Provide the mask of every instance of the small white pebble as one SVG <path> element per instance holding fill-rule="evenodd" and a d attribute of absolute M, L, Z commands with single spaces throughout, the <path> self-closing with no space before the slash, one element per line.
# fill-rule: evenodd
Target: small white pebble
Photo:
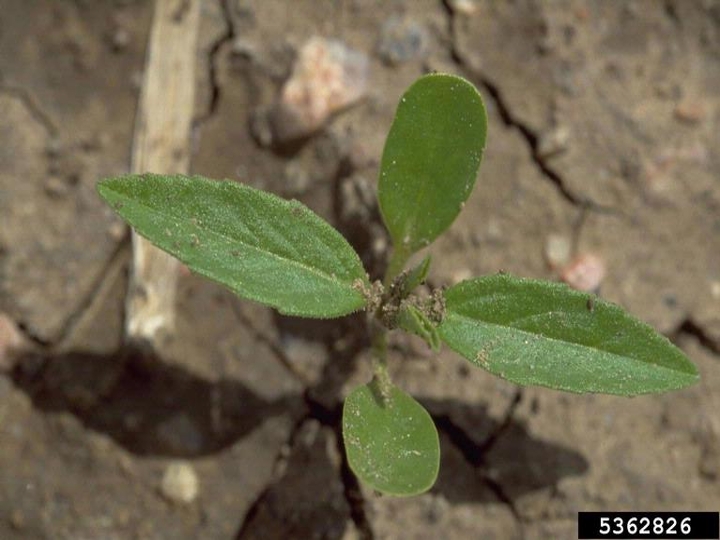
<path fill-rule="evenodd" d="M 571 253 L 571 242 L 569 238 L 560 234 L 550 234 L 546 239 L 544 249 L 544 255 L 549 266 L 554 269 L 562 268 L 569 261 Z"/>
<path fill-rule="evenodd" d="M 450 4 L 452 10 L 456 12 L 460 13 L 464 15 L 473 15 L 478 9 L 478 7 L 475 0 L 451 0 L 449 4 Z"/>
<path fill-rule="evenodd" d="M 177 461 L 168 465 L 163 476 L 160 488 L 163 496 L 173 503 L 186 504 L 193 502 L 197 498 L 199 485 L 197 475 L 193 467 L 188 462 Z"/>
<path fill-rule="evenodd" d="M 714 281 L 712 282 L 711 283 L 711 293 L 712 297 L 716 299 L 720 299 L 720 281 Z"/>
<path fill-rule="evenodd" d="M 501 226 L 499 222 L 491 218 L 487 225 L 486 232 L 486 240 L 492 242 L 498 242 L 502 240 L 503 236 L 503 231 Z"/>
<path fill-rule="evenodd" d="M 540 136 L 538 143 L 537 152 L 540 157 L 547 158 L 562 153 L 567 149 L 571 134 L 569 129 L 565 126 L 558 126 L 543 132 Z"/>

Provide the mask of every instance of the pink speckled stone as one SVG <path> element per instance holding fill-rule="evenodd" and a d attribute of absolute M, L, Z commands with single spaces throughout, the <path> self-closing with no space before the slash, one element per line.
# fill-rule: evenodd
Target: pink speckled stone
<path fill-rule="evenodd" d="M 593 291 L 597 290 L 606 274 L 606 267 L 603 259 L 597 255 L 590 253 L 580 254 L 567 265 L 563 269 L 560 276 L 563 281 L 573 288 L 582 291 Z"/>

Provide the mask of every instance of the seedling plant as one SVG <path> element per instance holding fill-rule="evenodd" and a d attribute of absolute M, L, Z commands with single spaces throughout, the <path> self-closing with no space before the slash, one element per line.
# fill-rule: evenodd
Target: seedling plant
<path fill-rule="evenodd" d="M 139 233 L 186 264 L 191 270 L 226 286 L 241 297 L 268 305 L 287 315 L 331 319 L 365 309 L 372 343 L 373 379 L 349 393 L 343 406 L 342 431 L 349 467 L 368 486 L 387 495 L 408 496 L 425 492 L 435 483 L 440 459 L 439 438 L 431 417 L 421 404 L 393 383 L 387 368 L 387 340 L 389 331 L 403 330 L 422 337 L 435 352 L 444 343 L 472 364 L 518 385 L 536 385 L 578 393 L 592 392 L 628 396 L 677 390 L 698 381 L 697 368 L 668 340 L 612 303 L 557 283 L 516 277 L 502 273 L 475 278 L 419 295 L 430 265 L 430 256 L 406 269 L 412 256 L 429 245 L 453 223 L 474 187 L 486 141 L 487 121 L 482 99 L 472 83 L 451 74 L 429 74 L 418 79 L 402 96 L 383 151 L 378 188 L 379 207 L 393 245 L 384 279 L 372 282 L 355 251 L 338 231 L 298 201 L 285 199 L 233 181 L 215 181 L 200 177 L 133 175 L 106 179 L 97 184 L 100 195 Z"/>

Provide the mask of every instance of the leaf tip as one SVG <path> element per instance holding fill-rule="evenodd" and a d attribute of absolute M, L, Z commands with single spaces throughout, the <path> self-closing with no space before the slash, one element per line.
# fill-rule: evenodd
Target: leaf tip
<path fill-rule="evenodd" d="M 110 189 L 110 181 L 113 179 L 108 177 L 109 178 L 103 178 L 96 182 L 96 190 L 104 200 L 107 194 Z"/>

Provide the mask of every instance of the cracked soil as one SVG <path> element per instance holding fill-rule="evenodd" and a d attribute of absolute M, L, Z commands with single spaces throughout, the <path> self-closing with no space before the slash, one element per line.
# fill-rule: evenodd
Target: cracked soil
<path fill-rule="evenodd" d="M 400 95 L 416 77 L 432 69 L 464 75 L 479 87 L 489 112 L 489 139 L 477 187 L 451 231 L 431 247 L 433 286 L 503 270 L 525 276 L 559 279 L 545 256 L 549 237 L 565 239 L 573 257 L 592 253 L 606 265 L 600 294 L 656 327 L 685 351 L 701 369 L 702 383 L 673 394 L 629 399 L 516 387 L 475 369 L 447 349 L 434 356 L 413 339 L 393 336 L 390 365 L 394 380 L 431 410 L 440 431 L 443 456 L 438 484 L 426 495 L 409 499 L 382 498 L 360 486 L 344 462 L 339 423 L 343 395 L 370 377 L 362 315 L 322 322 L 285 318 L 190 274 L 180 278 L 177 330 L 157 352 L 124 348 L 121 328 L 130 254 L 128 232 L 94 192 L 97 179 L 128 171 L 132 131 L 153 5 L 146 0 L 87 1 L 5 0 L 0 15 L 0 314 L 17 326 L 26 348 L 5 359 L 0 331 L 0 539 L 450 538 L 542 539 L 575 537 L 577 510 L 716 510 L 720 508 L 720 192 L 720 1 L 708 0 L 640 2 L 538 1 L 209 0 L 202 4 L 192 171 L 203 176 L 234 179 L 300 200 L 343 230 L 377 278 L 387 245 L 372 198 L 383 141 Z M 297 50 L 313 35 L 339 39 L 370 57 L 368 93 L 360 103 L 334 116 L 322 130 L 295 147 L 280 151 L 259 145 L 250 128 L 257 112 L 273 103 L 291 71 Z M 422 53 L 391 65 L 381 60 L 377 44 L 384 23 L 394 15 L 422 28 Z M 190 464 L 199 480 L 198 497 L 186 505 L 169 502 L 159 489 L 166 466 L 178 459 Z"/>

